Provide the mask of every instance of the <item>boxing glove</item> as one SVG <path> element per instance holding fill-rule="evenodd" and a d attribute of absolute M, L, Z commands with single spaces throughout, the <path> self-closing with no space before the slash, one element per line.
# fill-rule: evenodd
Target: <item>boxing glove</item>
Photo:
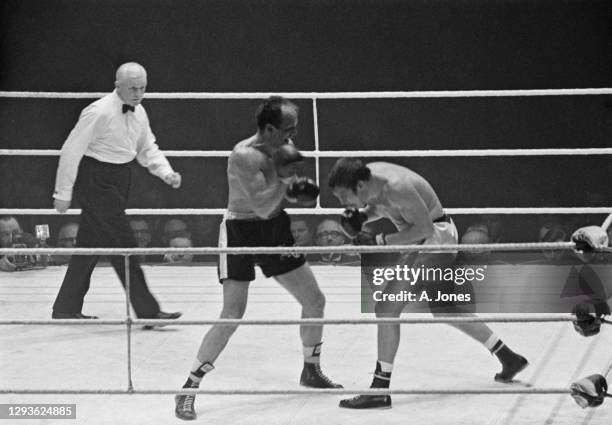
<path fill-rule="evenodd" d="M 304 177 L 298 177 L 288 185 L 286 192 L 286 198 L 291 202 L 296 203 L 311 204 L 315 202 L 320 192 L 318 185 L 311 179 Z"/>
<path fill-rule="evenodd" d="M 346 208 L 343 213 L 340 221 L 343 228 L 348 235 L 352 237 L 357 235 L 362 229 L 363 223 L 367 221 L 367 215 L 363 212 L 355 208 Z"/>
<path fill-rule="evenodd" d="M 581 379 L 571 384 L 570 389 L 572 397 L 579 406 L 583 408 L 590 407 L 595 407 L 602 404 L 606 396 L 610 396 L 607 392 L 608 386 L 605 377 L 599 374 L 594 374 Z"/>
<path fill-rule="evenodd" d="M 303 162 L 304 158 L 297 148 L 291 144 L 284 144 L 275 151 L 273 155 L 273 161 L 278 175 L 281 179 L 293 176 L 296 172 L 298 165 Z"/>

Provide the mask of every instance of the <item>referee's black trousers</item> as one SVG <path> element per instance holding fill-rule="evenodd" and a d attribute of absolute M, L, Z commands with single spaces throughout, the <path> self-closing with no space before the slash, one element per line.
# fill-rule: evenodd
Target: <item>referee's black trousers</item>
<path fill-rule="evenodd" d="M 125 213 L 131 180 L 131 170 L 129 164 L 114 164 L 101 162 L 89 157 L 83 157 L 79 167 L 74 190 L 74 194 L 82 209 L 76 247 L 92 248 L 97 247 L 116 248 L 137 247 Z M 81 312 L 85 296 L 89 288 L 91 275 L 98 260 L 98 256 L 73 255 L 71 259 L 59 292 L 53 306 L 53 311 L 63 313 L 77 313 Z M 137 317 L 142 318 L 153 318 L 160 310 L 159 304 L 149 290 L 137 256 L 130 256 L 129 276 L 130 280 L 130 300 Z M 123 256 L 108 256 L 111 263 L 125 288 L 125 265 Z"/>

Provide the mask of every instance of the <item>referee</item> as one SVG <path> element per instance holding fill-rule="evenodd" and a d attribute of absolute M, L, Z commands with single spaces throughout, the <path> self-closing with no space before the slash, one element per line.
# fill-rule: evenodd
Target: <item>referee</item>
<path fill-rule="evenodd" d="M 102 247 L 125 248 L 137 246 L 125 213 L 130 188 L 131 172 L 129 163 L 135 160 L 176 190 L 181 184 L 181 175 L 174 171 L 156 143 L 156 139 L 151 130 L 147 113 L 141 104 L 147 85 L 147 71 L 139 64 L 131 62 L 121 65 L 117 70 L 114 91 L 86 107 L 82 112 L 77 123 L 62 147 L 55 183 L 54 206 L 58 212 L 65 213 L 70 206 L 74 194 L 82 209 L 76 246 L 85 248 Z M 53 307 L 52 319 L 94 319 L 98 317 L 83 315 L 81 311 L 85 295 L 89 289 L 91 275 L 99 256 L 83 255 L 73 255 Z M 133 255 L 130 259 L 130 301 L 138 318 L 173 319 L 180 317 L 181 313 L 164 313 L 149 290 L 137 257 Z M 110 256 L 110 261 L 125 288 L 125 270 L 123 256 Z"/>

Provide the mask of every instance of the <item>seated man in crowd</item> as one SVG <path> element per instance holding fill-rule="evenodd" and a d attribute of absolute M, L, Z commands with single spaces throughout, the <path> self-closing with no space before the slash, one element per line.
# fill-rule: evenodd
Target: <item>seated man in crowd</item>
<path fill-rule="evenodd" d="M 461 238 L 460 243 L 463 244 L 487 244 L 491 243 L 488 230 L 485 225 L 471 225 Z M 488 263 L 490 251 L 479 250 L 477 251 L 463 251 L 458 254 L 458 261 L 469 264 L 480 263 L 484 264 Z"/>
<path fill-rule="evenodd" d="M 150 246 L 152 240 L 152 236 L 148 222 L 144 218 L 134 217 L 130 219 L 129 224 L 133 234 L 138 248 L 146 248 Z M 153 261 L 155 260 L 152 258 L 157 256 L 152 256 L 138 255 L 140 262 Z"/>
<path fill-rule="evenodd" d="M 339 222 L 333 219 L 323 219 L 317 227 L 316 234 L 316 246 L 337 246 L 346 245 L 348 242 L 348 238 L 344 230 Z M 341 264 L 359 262 L 359 254 L 343 253 L 329 253 L 325 254 L 319 254 L 318 262 L 328 264 Z"/>
<path fill-rule="evenodd" d="M 175 263 L 189 263 L 193 261 L 194 255 L 192 254 L 173 254 L 169 253 L 165 254 L 163 258 L 164 262 Z M 189 248 L 193 246 L 190 238 L 184 237 L 174 237 L 169 242 L 169 247 L 174 248 Z"/>
<path fill-rule="evenodd" d="M 162 246 L 168 246 L 171 239 L 178 237 L 182 237 L 191 239 L 191 233 L 187 225 L 183 220 L 176 218 L 172 218 L 166 222 L 163 229 L 163 233 L 161 239 Z"/>
<path fill-rule="evenodd" d="M 61 227 L 58 233 L 57 240 L 57 248 L 75 248 L 76 246 L 77 237 L 79 226 L 76 222 L 68 222 Z M 56 255 L 58 254 L 52 256 L 52 263 L 56 265 L 65 265 L 70 261 L 71 255 Z"/>
<path fill-rule="evenodd" d="M 24 233 L 19 223 L 15 217 L 11 216 L 0 217 L 0 247 L 4 248 L 21 247 L 36 247 L 36 240 L 34 236 L 28 233 Z M 36 261 L 34 256 L 19 255 L 11 256 L 6 256 L 0 257 L 0 270 L 5 271 L 11 271 L 27 269 L 35 265 Z"/>
<path fill-rule="evenodd" d="M 311 228 L 306 218 L 299 216 L 292 216 L 291 219 L 291 232 L 293 237 L 295 241 L 295 246 L 313 246 L 313 233 Z"/>

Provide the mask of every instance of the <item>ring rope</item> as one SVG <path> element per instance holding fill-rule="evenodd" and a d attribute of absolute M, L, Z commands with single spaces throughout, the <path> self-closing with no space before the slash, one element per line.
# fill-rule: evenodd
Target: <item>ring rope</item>
<path fill-rule="evenodd" d="M 302 253 L 306 254 L 313 253 L 385 253 L 414 251 L 425 252 L 485 251 L 571 250 L 577 246 L 574 242 L 554 242 L 534 243 L 463 244 L 443 244 L 421 245 L 417 244 L 399 245 L 354 245 L 328 246 L 250 247 L 201 247 L 179 248 L 0 248 L 0 255 L 53 254 L 96 255 L 156 255 L 169 253 L 176 254 L 289 254 Z"/>
<path fill-rule="evenodd" d="M 318 150 L 318 131 L 315 131 L 315 151 L 300 151 L 304 156 L 318 158 L 334 158 L 347 156 L 355 157 L 476 157 L 519 156 L 563 156 L 586 155 L 612 155 L 612 148 L 550 148 L 528 149 L 519 148 L 513 149 L 468 149 L 416 150 L 356 150 L 352 151 L 330 150 L 322 151 Z M 224 150 L 163 150 L 164 155 L 168 157 L 228 157 L 232 151 Z M 57 149 L 0 149 L 0 155 L 5 156 L 59 156 L 61 151 Z M 319 123 L 315 121 L 315 128 Z"/>
<path fill-rule="evenodd" d="M 466 90 L 444 91 L 389 91 L 367 92 L 244 92 L 151 92 L 146 94 L 146 98 L 157 99 L 262 99 L 277 95 L 293 99 L 377 99 L 400 98 L 462 98 L 485 97 L 518 97 L 589 95 L 607 95 L 612 94 L 612 88 L 567 88 L 563 89 L 529 89 L 507 90 Z M 54 92 L 32 91 L 0 91 L 0 98 L 50 98 L 54 99 L 101 98 L 109 93 L 103 92 Z"/>
<path fill-rule="evenodd" d="M 446 214 L 454 215 L 505 214 L 503 215 L 516 214 L 610 214 L 612 211 L 612 207 L 483 207 L 481 208 L 476 207 L 472 208 L 444 208 Z M 133 208 L 125 210 L 127 215 L 223 215 L 228 210 L 224 208 Z M 0 208 L 0 215 L 61 215 L 55 209 L 49 208 Z M 332 215 L 337 215 L 343 212 L 343 208 L 286 208 L 286 211 L 291 214 Z M 81 209 L 72 208 L 66 211 L 63 215 L 80 215 Z"/>
<path fill-rule="evenodd" d="M 183 325 L 187 326 L 200 325 L 226 325 L 230 326 L 241 325 L 265 326 L 270 325 L 310 325 L 314 326 L 325 325 L 354 325 L 377 324 L 439 324 L 462 323 L 518 323 L 531 322 L 535 323 L 568 322 L 576 320 L 574 315 L 561 313 L 548 315 L 528 316 L 522 315 L 518 316 L 504 315 L 475 316 L 427 317 L 412 318 L 408 317 L 390 318 L 341 318 L 337 319 L 317 318 L 285 319 L 225 319 L 191 320 L 149 319 L 134 319 L 114 320 L 92 319 L 64 319 L 42 320 L 0 320 L 0 325 L 57 325 L 61 326 L 80 325 L 124 325 L 129 324 L 133 326 L 144 325 Z"/>
<path fill-rule="evenodd" d="M 515 388 L 487 388 L 478 390 L 471 388 L 441 389 L 377 389 L 351 388 L 333 389 L 329 388 L 321 389 L 202 389 L 134 389 L 130 390 L 114 389 L 0 389 L 0 394 L 144 394 L 153 395 L 169 394 L 173 395 L 182 394 L 233 395 L 307 395 L 328 394 L 345 395 L 350 394 L 379 395 L 418 395 L 422 394 L 433 395 L 477 395 L 486 394 L 491 395 L 498 394 L 537 394 L 541 395 L 560 394 L 570 394 L 570 388 Z"/>

